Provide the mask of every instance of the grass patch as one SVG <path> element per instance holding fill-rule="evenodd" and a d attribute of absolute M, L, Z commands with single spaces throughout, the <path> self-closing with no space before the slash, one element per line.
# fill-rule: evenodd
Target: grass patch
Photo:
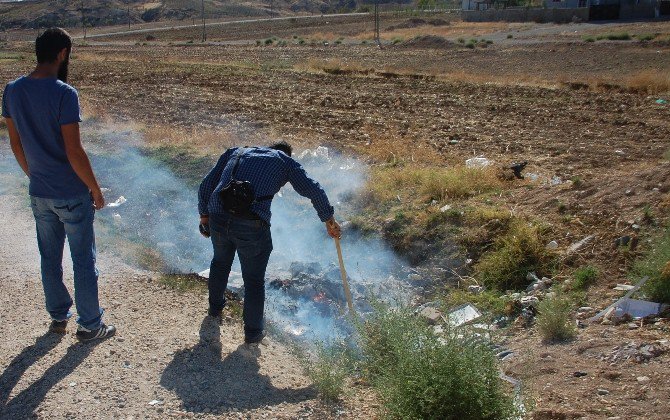
<path fill-rule="evenodd" d="M 596 40 L 611 40 L 616 41 L 631 40 L 632 38 L 629 33 L 625 32 L 620 32 L 622 33 L 613 33 L 605 34 L 597 36 Z"/>
<path fill-rule="evenodd" d="M 636 36 L 639 41 L 650 41 L 655 39 L 656 38 L 656 34 L 641 34 Z"/>
<path fill-rule="evenodd" d="M 649 250 L 643 259 L 636 262 L 633 267 L 632 273 L 634 277 L 639 278 L 649 275 L 650 279 L 645 285 L 643 290 L 647 298 L 652 301 L 662 303 L 670 303 L 670 228 L 667 227 L 653 239 Z"/>
<path fill-rule="evenodd" d="M 576 328 L 570 317 L 571 309 L 571 301 L 561 294 L 558 294 L 553 297 L 547 298 L 542 301 L 538 304 L 538 314 L 536 319 L 538 330 L 542 337 L 544 342 L 557 342 L 566 341 L 574 338 L 577 333 Z"/>
<path fill-rule="evenodd" d="M 625 84 L 628 89 L 635 92 L 645 94 L 656 94 L 670 92 L 670 73 L 666 71 L 656 70 L 645 70 L 627 77 L 625 81 Z"/>
<path fill-rule="evenodd" d="M 478 169 L 462 167 L 444 168 L 405 166 L 399 167 L 383 167 L 373 171 L 370 186 L 373 200 L 382 201 L 394 200 L 403 188 L 410 188 L 408 192 L 421 201 L 428 202 L 432 200 L 442 201 L 446 199 L 462 199 L 489 192 L 497 191 L 503 187 L 493 170 Z"/>
<path fill-rule="evenodd" d="M 421 419 L 508 419 L 518 414 L 511 395 L 506 391 L 500 378 L 495 356 L 487 346 L 463 329 L 451 330 L 440 338 L 420 319 L 404 308 L 393 310 L 378 308 L 361 328 L 361 347 L 363 354 L 363 371 L 381 397 L 385 415 L 390 418 Z"/>
<path fill-rule="evenodd" d="M 159 283 L 181 293 L 190 292 L 203 292 L 207 290 L 207 284 L 198 276 L 194 274 L 160 274 Z"/>
<path fill-rule="evenodd" d="M 598 277 L 599 273 L 596 267 L 588 265 L 575 270 L 574 277 L 573 289 L 578 290 L 584 290 L 590 286 L 595 282 Z"/>
<path fill-rule="evenodd" d="M 597 40 L 592 36 L 584 36 L 583 39 L 586 42 L 594 42 Z"/>
<path fill-rule="evenodd" d="M 665 160 L 666 160 L 670 161 L 670 149 L 669 149 L 664 153 L 663 158 Z"/>
<path fill-rule="evenodd" d="M 535 272 L 539 275 L 549 272 L 554 260 L 552 253 L 545 249 L 546 237 L 545 228 L 539 225 L 530 223 L 519 218 L 511 221 L 508 231 L 496 238 L 491 251 L 484 254 L 475 267 L 475 277 L 487 286 L 502 291 L 512 289 L 516 290 L 524 288 L 529 284 L 526 278 L 528 272 Z"/>

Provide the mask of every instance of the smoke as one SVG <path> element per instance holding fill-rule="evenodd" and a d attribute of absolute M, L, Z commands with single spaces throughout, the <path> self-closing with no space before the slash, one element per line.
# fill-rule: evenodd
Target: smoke
<path fill-rule="evenodd" d="M 109 207 L 97 213 L 98 222 L 105 228 L 98 231 L 115 238 L 142 244 L 156 251 L 170 271 L 184 273 L 199 272 L 208 268 L 212 254 L 211 243 L 198 233 L 197 185 L 178 177 L 161 162 L 145 155 L 135 144 L 142 144 L 141 135 L 134 131 L 121 131 L 111 126 L 86 130 L 93 166 L 109 203 L 123 197 L 117 207 Z M 272 233 L 274 248 L 267 271 L 266 319 L 277 328 L 302 339 L 328 341 L 349 332 L 342 310 L 345 306 L 334 241 L 327 236 L 324 225 L 319 219 L 309 200 L 299 196 L 288 183 L 272 201 Z M 362 236 L 354 231 L 345 229 L 342 242 L 345 263 L 359 311 L 367 311 L 366 296 L 370 294 L 396 300 L 410 295 L 401 277 L 408 275 L 403 271 L 403 264 L 381 240 Z M 336 217 L 347 207 L 366 182 L 366 166 L 357 160 L 338 155 L 323 147 L 301 153 L 297 157 L 309 175 L 321 183 L 336 210 Z M 240 289 L 242 284 L 239 263 L 236 259 L 228 288 Z M 272 281 L 284 283 L 287 287 L 272 287 Z M 212 156 L 213 164 L 219 156 Z M 0 177 L 6 172 L 0 168 Z"/>

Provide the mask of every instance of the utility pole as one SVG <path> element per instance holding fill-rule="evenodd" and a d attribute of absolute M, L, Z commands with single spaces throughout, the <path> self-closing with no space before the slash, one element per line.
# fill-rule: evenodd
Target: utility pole
<path fill-rule="evenodd" d="M 86 37 L 86 26 L 85 17 L 84 0 L 82 0 L 81 3 L 81 15 L 83 34 L 83 38 L 85 41 Z"/>
<path fill-rule="evenodd" d="M 380 27 L 379 6 L 379 0 L 375 0 L 374 7 L 374 37 L 376 42 L 379 47 L 381 47 L 380 36 Z"/>
<path fill-rule="evenodd" d="M 205 11 L 204 0 L 201 0 L 202 14 L 202 42 L 204 43 L 206 40 L 206 30 Z"/>
<path fill-rule="evenodd" d="M 131 27 L 131 20 L 130 9 L 130 5 L 128 2 L 127 10 L 128 28 L 130 31 Z"/>

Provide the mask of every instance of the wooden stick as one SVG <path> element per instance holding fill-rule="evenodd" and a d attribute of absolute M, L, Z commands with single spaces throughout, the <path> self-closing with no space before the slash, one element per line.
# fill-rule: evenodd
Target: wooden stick
<path fill-rule="evenodd" d="M 347 277 L 346 270 L 344 265 L 341 247 L 339 238 L 334 238 L 337 250 L 339 263 L 343 284 L 345 294 L 348 306 L 351 313 L 355 315 L 355 310 L 354 310 L 352 298 Z"/>

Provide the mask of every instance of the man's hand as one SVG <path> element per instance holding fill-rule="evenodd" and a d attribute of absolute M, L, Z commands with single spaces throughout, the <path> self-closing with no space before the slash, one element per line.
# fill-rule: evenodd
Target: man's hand
<path fill-rule="evenodd" d="M 341 236 L 341 228 L 337 221 L 336 221 L 334 217 L 331 217 L 330 219 L 325 222 L 328 234 L 330 237 L 339 239 Z"/>
<path fill-rule="evenodd" d="M 92 196 L 94 208 L 97 210 L 101 210 L 105 205 L 105 200 L 102 192 L 99 188 L 91 192 L 91 196 Z"/>
<path fill-rule="evenodd" d="M 208 238 L 211 236 L 209 229 L 209 216 L 207 215 L 201 215 L 200 218 L 200 232 L 203 237 Z"/>

